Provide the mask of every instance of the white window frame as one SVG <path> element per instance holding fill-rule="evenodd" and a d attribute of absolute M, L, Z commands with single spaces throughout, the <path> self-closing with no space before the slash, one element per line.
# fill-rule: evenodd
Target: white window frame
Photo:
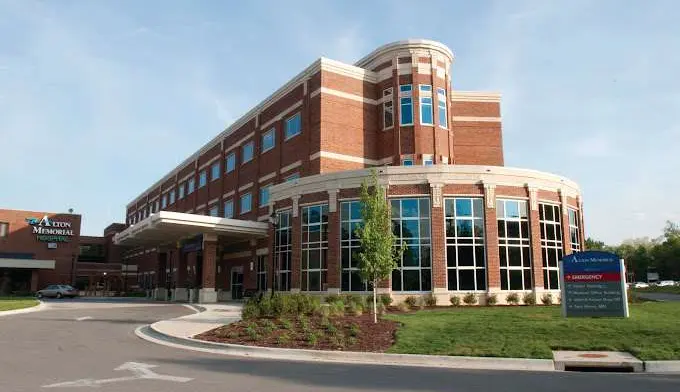
<path fill-rule="evenodd" d="M 409 157 L 407 158 L 402 158 L 402 166 L 414 166 L 415 163 L 413 158 Z M 410 162 L 411 163 L 407 165 L 406 162 Z"/>
<path fill-rule="evenodd" d="M 329 226 L 328 205 L 323 203 L 302 207 L 301 216 L 301 281 L 306 283 L 306 287 L 301 287 L 301 291 L 312 292 L 324 291 L 325 286 L 328 281 L 328 250 L 329 246 L 328 235 Z M 309 253 L 318 252 L 319 256 L 319 264 L 318 268 L 310 268 L 309 263 Z M 309 276 L 313 274 L 319 274 L 319 290 L 310 290 L 310 281 Z M 310 211 L 317 208 L 320 209 L 319 222 L 312 221 Z M 317 241 L 312 241 L 310 232 L 318 233 L 319 237 Z M 307 266 L 303 261 L 307 254 Z M 324 223 L 324 210 L 326 214 L 326 220 Z M 326 238 L 324 241 L 324 230 L 326 234 Z M 307 222 L 303 219 L 307 216 Z M 318 228 L 318 231 L 311 228 Z M 325 273 L 326 280 L 323 279 Z"/>
<path fill-rule="evenodd" d="M 178 185 L 178 200 L 182 200 L 185 196 L 185 183 L 183 182 Z M 158 210 L 158 205 L 156 208 L 157 212 Z"/>
<path fill-rule="evenodd" d="M 224 218 L 228 218 L 230 219 L 234 217 L 234 203 L 233 199 L 229 199 L 224 202 L 224 209 L 223 216 Z"/>
<path fill-rule="evenodd" d="M 386 130 L 394 128 L 394 107 L 393 90 L 392 86 L 383 90 L 383 130 Z M 390 127 L 386 125 L 387 113 L 391 113 L 392 118 Z"/>
<path fill-rule="evenodd" d="M 287 118 L 284 124 L 284 141 L 287 141 L 301 134 L 303 126 L 302 125 L 301 111 L 298 111 L 298 112 Z M 297 133 L 293 134 L 289 134 L 288 132 L 290 121 L 296 117 L 296 116 L 299 117 L 299 121 L 300 125 L 298 130 Z"/>
<path fill-rule="evenodd" d="M 581 240 L 580 223 L 580 219 L 579 210 L 572 208 L 568 208 L 569 230 L 569 240 L 571 245 L 571 249 L 572 253 L 581 251 Z M 571 233 L 574 233 L 576 237 L 576 242 L 573 241 L 574 237 Z"/>
<path fill-rule="evenodd" d="M 207 171 L 208 170 L 204 169 L 203 170 L 199 172 L 199 181 L 198 188 L 200 189 L 207 185 L 208 181 L 207 176 Z"/>
<path fill-rule="evenodd" d="M 434 158 L 432 154 L 423 154 L 422 157 L 423 162 L 423 166 L 430 166 L 434 165 Z M 430 164 L 427 163 L 430 162 Z"/>
<path fill-rule="evenodd" d="M 252 211 L 252 192 L 248 192 L 240 196 L 239 201 L 239 213 L 242 215 L 248 213 Z M 247 197 L 249 206 L 247 210 L 244 210 L 244 199 L 245 201 Z"/>
<path fill-rule="evenodd" d="M 219 208 L 218 204 L 213 204 L 215 205 L 210 206 L 208 210 L 208 215 L 212 217 L 219 217 Z"/>
<path fill-rule="evenodd" d="M 216 180 L 220 178 L 221 171 L 220 168 L 220 161 L 218 160 L 211 165 L 211 176 L 210 180 L 211 182 Z"/>
<path fill-rule="evenodd" d="M 168 194 L 169 196 L 168 205 L 170 205 L 174 204 L 176 200 L 175 197 L 175 190 L 173 189 L 171 190 L 170 190 Z"/>
<path fill-rule="evenodd" d="M 270 190 L 271 184 L 266 184 L 268 185 L 262 186 L 260 187 L 259 192 L 259 207 L 264 207 L 268 205 L 270 198 Z M 263 192 L 266 191 L 267 195 L 267 201 L 263 203 Z"/>
<path fill-rule="evenodd" d="M 191 177 L 187 182 L 187 195 L 189 195 L 193 193 L 196 189 L 195 184 L 195 177 Z"/>
<path fill-rule="evenodd" d="M 414 110 L 412 88 L 412 84 L 405 84 L 399 86 L 399 100 L 400 110 L 399 112 L 400 116 L 399 121 L 401 126 L 409 126 L 414 125 Z M 403 114 L 404 112 L 403 107 L 408 105 L 410 109 L 411 117 L 411 123 L 403 123 Z M 401 88 L 406 86 L 410 87 L 406 90 Z M 408 100 L 409 102 L 408 104 L 404 104 L 404 100 Z"/>
<path fill-rule="evenodd" d="M 531 233 L 528 206 L 528 201 L 524 200 L 496 198 L 497 224 L 503 224 L 504 237 L 499 237 L 499 256 L 502 260 L 501 252 L 505 252 L 506 265 L 500 264 L 501 286 L 501 291 L 527 291 L 533 289 L 533 264 L 531 242 Z M 514 289 L 510 287 L 510 280 L 511 271 L 516 271 L 518 270 L 522 271 L 522 289 Z M 519 252 L 521 259 L 521 266 L 510 266 L 510 248 L 519 248 Z M 520 237 L 516 238 L 508 237 L 508 222 L 519 224 Z M 508 203 L 518 203 L 520 217 L 511 217 L 506 215 Z M 524 266 L 525 249 L 527 249 L 526 257 L 528 257 L 528 267 Z M 526 224 L 527 235 L 523 237 L 524 231 L 522 228 L 522 223 Z M 525 275 L 529 273 L 529 287 L 526 286 Z M 503 203 L 503 214 L 501 215 L 500 203 Z M 503 289 L 503 283 L 504 279 L 507 284 L 507 288 Z M 521 216 L 523 212 L 526 216 Z"/>
<path fill-rule="evenodd" d="M 167 207 L 168 203 L 167 203 L 168 201 L 167 194 L 163 194 L 161 198 L 161 208 L 164 209 Z M 143 210 L 142 213 L 143 215 Z"/>
<path fill-rule="evenodd" d="M 539 203 L 540 242 L 542 258 L 542 268 L 544 279 L 543 289 L 548 290 L 559 290 L 559 261 L 564 255 L 562 225 L 562 215 L 560 206 L 558 204 L 544 203 Z M 552 209 L 553 213 L 553 220 L 548 220 L 545 213 L 546 208 Z M 555 230 L 555 237 L 552 241 L 546 237 L 549 229 Z M 549 253 L 553 253 L 555 260 L 554 266 L 549 264 Z M 555 275 L 554 282 L 549 278 L 552 271 Z"/>
<path fill-rule="evenodd" d="M 225 159 L 225 173 L 229 173 L 235 170 L 236 164 L 236 156 L 235 152 L 230 152 Z M 231 169 L 230 166 L 230 159 L 231 161 Z"/>
<path fill-rule="evenodd" d="M 244 144 L 241 149 L 242 156 L 242 160 L 241 165 L 243 165 L 253 160 L 254 159 L 255 151 L 254 141 L 250 139 L 250 141 Z M 246 161 L 246 148 L 250 147 L 251 151 L 250 156 Z"/>
<path fill-rule="evenodd" d="M 258 291 L 266 291 L 268 286 L 267 275 L 267 259 L 268 259 L 267 255 L 258 255 L 256 261 L 256 274 L 257 280 L 256 278 L 257 287 Z"/>
<path fill-rule="evenodd" d="M 275 128 L 271 128 L 271 129 L 263 134 L 261 138 L 262 145 L 262 149 L 261 154 L 262 154 L 275 148 L 276 144 L 276 139 Z M 265 145 L 265 139 L 269 136 L 271 136 L 272 140 L 272 144 L 268 149 Z"/>
<path fill-rule="evenodd" d="M 447 287 L 449 291 L 478 291 L 483 292 L 488 289 L 488 266 L 486 254 L 486 239 L 484 201 L 483 197 L 463 197 L 450 197 L 444 198 L 444 226 L 445 244 L 444 257 L 446 262 L 447 274 Z M 472 290 L 460 289 L 461 284 L 460 271 L 474 271 L 473 277 L 475 288 Z M 461 248 L 467 247 L 472 248 L 471 252 L 473 259 L 472 265 L 461 265 L 459 256 Z M 471 215 L 463 215 L 459 213 L 457 201 L 460 200 L 470 201 Z M 458 221 L 469 221 L 472 229 L 471 236 L 464 236 L 459 232 Z M 452 289 L 449 285 L 449 280 L 448 278 L 451 273 L 456 274 L 456 288 Z M 448 261 L 449 247 L 456 253 L 456 260 Z M 479 282 L 478 271 L 484 271 L 484 282 Z M 478 260 L 477 248 L 482 248 L 481 260 Z M 481 223 L 481 236 L 475 231 L 479 223 Z M 450 221 L 453 227 L 453 237 L 448 230 Z M 474 207 L 477 202 L 481 207 L 481 211 L 477 211 Z"/>
<path fill-rule="evenodd" d="M 419 87 L 419 108 L 420 124 L 430 126 L 434 125 L 433 99 L 432 96 L 432 85 L 420 84 Z M 424 122 L 423 118 L 424 116 L 424 109 L 429 106 L 429 112 L 432 122 Z M 429 100 L 428 104 L 425 103 L 425 100 Z"/>
<path fill-rule="evenodd" d="M 447 104 L 446 93 L 446 89 L 442 88 L 437 88 L 437 95 L 438 117 L 438 126 L 444 129 L 448 129 L 448 120 L 449 122 L 448 115 Z M 442 117 L 442 110 L 445 122 L 443 125 L 441 121 Z"/>

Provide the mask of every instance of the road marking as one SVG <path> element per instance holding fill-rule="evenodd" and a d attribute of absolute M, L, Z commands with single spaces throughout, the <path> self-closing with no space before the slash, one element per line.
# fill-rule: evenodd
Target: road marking
<path fill-rule="evenodd" d="M 183 383 L 193 380 L 193 378 L 181 377 L 159 374 L 151 370 L 159 365 L 148 364 L 136 362 L 127 362 L 113 370 L 118 371 L 126 370 L 132 372 L 133 376 L 120 377 L 104 379 L 83 379 L 46 385 L 42 386 L 44 388 L 56 388 L 79 387 L 98 387 L 105 384 L 143 379 L 149 379 Z"/>
<path fill-rule="evenodd" d="M 92 318 L 91 316 L 83 316 L 85 317 L 81 317 L 74 319 L 77 321 L 81 321 L 93 319 Z"/>

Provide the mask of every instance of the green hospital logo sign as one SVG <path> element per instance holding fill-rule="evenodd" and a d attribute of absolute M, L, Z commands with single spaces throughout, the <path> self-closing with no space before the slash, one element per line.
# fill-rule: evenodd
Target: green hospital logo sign
<path fill-rule="evenodd" d="M 37 241 L 46 242 L 68 242 L 73 235 L 72 224 L 69 222 L 51 220 L 46 214 L 42 219 L 32 218 L 27 218 L 26 222 L 33 227 L 33 234 L 36 234 Z"/>

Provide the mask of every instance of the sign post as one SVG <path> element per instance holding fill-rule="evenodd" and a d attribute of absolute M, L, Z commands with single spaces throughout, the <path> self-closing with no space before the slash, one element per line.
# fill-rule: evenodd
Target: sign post
<path fill-rule="evenodd" d="M 625 266 L 623 260 L 613 253 L 597 251 L 587 251 L 574 253 L 564 257 L 560 262 L 560 283 L 562 299 L 562 317 L 628 317 L 629 313 L 627 297 L 627 290 L 625 276 Z"/>

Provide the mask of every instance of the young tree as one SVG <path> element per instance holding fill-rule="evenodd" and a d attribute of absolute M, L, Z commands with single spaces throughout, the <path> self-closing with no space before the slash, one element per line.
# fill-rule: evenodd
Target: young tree
<path fill-rule="evenodd" d="M 392 231 L 390 215 L 390 207 L 383 190 L 379 185 L 376 171 L 372 169 L 370 183 L 364 180 L 361 187 L 361 213 L 364 225 L 356 231 L 361 245 L 359 254 L 360 266 L 360 275 L 365 282 L 371 282 L 373 287 L 373 299 L 374 321 L 377 324 L 377 290 L 379 282 L 389 277 L 396 265 L 395 259 L 403 254 L 403 247 L 396 245 L 396 238 Z"/>

